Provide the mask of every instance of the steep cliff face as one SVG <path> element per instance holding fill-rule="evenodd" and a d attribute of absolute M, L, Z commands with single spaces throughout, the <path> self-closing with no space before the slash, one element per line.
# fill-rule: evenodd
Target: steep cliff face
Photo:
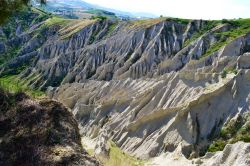
<path fill-rule="evenodd" d="M 27 31 L 10 40 L 26 39 L 15 58 L 1 66 L 1 75 L 15 73 L 16 69 L 20 69 L 20 76 L 29 86 L 47 91 L 49 96 L 61 102 L 71 109 L 74 115 L 82 126 L 84 134 L 94 138 L 104 130 L 117 145 L 127 152 L 141 158 L 149 158 L 157 156 L 165 152 L 172 152 L 179 148 L 186 158 L 193 158 L 204 154 L 211 143 L 218 136 L 223 125 L 239 115 L 244 116 L 249 112 L 249 97 L 250 89 L 248 83 L 250 77 L 249 68 L 250 35 L 249 20 L 236 20 L 230 22 L 193 20 L 186 20 L 163 18 L 148 20 L 131 21 L 127 22 L 102 19 L 90 20 L 71 20 L 49 16 L 48 19 L 42 20 Z M 6 47 L 11 47 L 6 40 L 0 50 L 4 53 Z"/>

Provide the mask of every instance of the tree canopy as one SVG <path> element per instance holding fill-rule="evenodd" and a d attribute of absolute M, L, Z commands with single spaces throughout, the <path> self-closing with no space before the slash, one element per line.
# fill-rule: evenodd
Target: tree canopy
<path fill-rule="evenodd" d="M 27 6 L 31 3 L 32 0 L 0 0 L 0 24 L 1 24 L 14 12 L 21 9 L 22 7 Z M 45 4 L 46 2 L 46 0 L 35 0 L 38 1 L 42 4 Z"/>

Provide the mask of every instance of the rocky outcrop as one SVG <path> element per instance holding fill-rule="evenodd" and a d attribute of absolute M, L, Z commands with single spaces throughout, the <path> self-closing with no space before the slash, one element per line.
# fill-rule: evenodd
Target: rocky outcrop
<path fill-rule="evenodd" d="M 110 146 L 109 148 L 108 140 L 109 138 L 107 129 L 103 128 L 100 132 L 98 136 L 96 141 L 95 152 L 94 151 L 95 156 L 101 160 L 101 161 L 105 161 L 106 159 L 106 162 L 109 158 Z"/>
<path fill-rule="evenodd" d="M 237 142 L 239 143 L 233 144 L 228 144 L 223 151 L 216 152 L 214 153 L 207 153 L 204 157 L 198 158 L 200 159 L 187 160 L 184 155 L 180 152 L 175 151 L 174 153 L 169 153 L 163 154 L 158 157 L 154 158 L 145 165 L 149 166 L 153 165 L 162 166 L 168 165 L 179 166 L 198 166 L 196 165 L 203 166 L 218 166 L 222 165 L 229 166 L 248 166 L 250 163 L 249 155 L 250 151 L 250 147 L 249 143 Z"/>
<path fill-rule="evenodd" d="M 29 166 L 38 165 L 68 165 L 73 166 L 80 165 L 93 166 L 100 165 L 98 161 L 88 155 L 86 151 L 82 148 L 80 136 L 78 130 L 77 123 L 70 112 L 61 104 L 57 102 L 48 100 L 36 101 L 31 99 L 23 93 L 15 94 L 17 95 L 10 94 L 0 90 L 0 126 L 1 130 L 0 135 L 0 165 L 25 165 Z"/>
<path fill-rule="evenodd" d="M 250 144 L 248 143 L 239 142 L 233 145 L 231 144 L 226 145 L 226 146 L 223 151 L 218 152 L 214 153 L 208 153 L 198 161 L 195 161 L 203 164 L 200 164 L 206 166 L 223 165 L 242 166 L 246 166 L 250 164 L 250 160 L 249 156 L 250 152 Z"/>

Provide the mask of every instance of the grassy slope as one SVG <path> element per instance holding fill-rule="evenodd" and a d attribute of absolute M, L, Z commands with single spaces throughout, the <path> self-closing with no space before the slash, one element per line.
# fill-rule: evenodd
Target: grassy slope
<path fill-rule="evenodd" d="M 141 160 L 139 160 L 125 153 L 112 142 L 110 142 L 111 147 L 110 152 L 110 159 L 103 165 L 108 166 L 118 166 L 116 165 L 123 166 L 140 166 L 144 165 L 144 162 Z"/>
<path fill-rule="evenodd" d="M 35 90 L 34 90 L 26 85 L 25 84 L 22 80 L 21 80 L 15 75 L 12 75 L 8 76 L 0 77 L 0 87 L 4 89 L 13 93 L 24 92 L 29 95 L 35 98 L 45 97 L 45 93 L 41 91 Z"/>
<path fill-rule="evenodd" d="M 62 39 L 66 39 L 70 37 L 75 34 L 81 30 L 85 27 L 96 22 L 98 20 L 89 20 L 85 19 L 87 20 L 74 20 L 64 26 L 59 32 L 61 36 Z"/>
<path fill-rule="evenodd" d="M 111 141 L 109 141 L 110 149 L 110 156 L 109 160 L 105 161 L 101 161 L 104 165 L 105 166 L 138 166 L 142 166 L 146 163 L 144 162 L 146 161 L 140 160 L 125 153 Z M 94 154 L 94 149 L 87 149 L 88 153 L 93 156 Z"/>
<path fill-rule="evenodd" d="M 96 17 L 92 19 L 86 19 L 82 20 L 78 19 L 72 19 L 64 18 L 59 16 L 55 16 L 55 15 L 47 19 L 44 23 L 39 29 L 37 33 L 42 30 L 48 28 L 55 26 L 58 26 L 60 30 L 59 29 L 59 34 L 62 40 L 63 39 L 67 39 L 71 37 L 73 35 L 77 33 L 85 27 L 94 23 L 99 20 L 99 17 Z"/>

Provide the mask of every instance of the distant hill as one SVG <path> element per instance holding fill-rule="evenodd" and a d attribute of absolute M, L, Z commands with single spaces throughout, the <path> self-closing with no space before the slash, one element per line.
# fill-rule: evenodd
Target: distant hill
<path fill-rule="evenodd" d="M 48 0 L 46 5 L 44 6 L 39 6 L 41 5 L 35 2 L 32 4 L 35 6 L 41 8 L 46 11 L 55 14 L 66 17 L 67 18 L 90 18 L 96 16 L 103 16 L 111 18 L 115 18 L 128 19 L 132 18 L 131 15 L 114 10 L 110 9 L 111 10 L 106 10 L 106 8 L 103 8 L 99 6 L 90 4 L 85 2 L 81 0 Z"/>

